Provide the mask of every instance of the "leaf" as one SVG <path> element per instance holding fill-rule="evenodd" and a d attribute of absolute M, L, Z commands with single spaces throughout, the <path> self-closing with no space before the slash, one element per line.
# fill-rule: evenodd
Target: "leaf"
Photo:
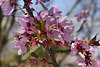
<path fill-rule="evenodd" d="M 56 48 L 55 47 L 56 43 L 52 43 L 51 45 L 51 49 L 58 49 Z"/>
<path fill-rule="evenodd" d="M 37 54 L 40 58 L 46 58 L 44 57 L 48 56 L 45 52 L 42 46 L 41 46 L 33 53 Z"/>
<path fill-rule="evenodd" d="M 27 50 L 28 50 L 27 53 L 27 58 L 30 58 L 30 53 L 35 51 L 41 46 L 36 47 L 38 46 L 31 47 L 29 46 Z M 24 55 L 20 58 L 23 60 L 25 60 L 25 55 Z"/>

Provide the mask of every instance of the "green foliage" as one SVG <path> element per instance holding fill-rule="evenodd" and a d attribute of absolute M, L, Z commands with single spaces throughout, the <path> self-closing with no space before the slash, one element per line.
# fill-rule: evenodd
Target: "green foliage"
<path fill-rule="evenodd" d="M 41 46 L 36 50 L 33 52 L 35 53 L 41 58 L 46 58 L 46 56 L 48 56 L 44 50 L 42 46 Z"/>

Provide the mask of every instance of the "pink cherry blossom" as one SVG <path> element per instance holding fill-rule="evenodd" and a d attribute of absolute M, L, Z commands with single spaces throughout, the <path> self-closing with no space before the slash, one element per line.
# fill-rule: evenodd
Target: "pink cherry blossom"
<path fill-rule="evenodd" d="M 18 55 L 24 54 L 25 52 L 25 60 L 27 57 L 27 53 L 26 55 L 27 51 L 27 48 L 26 43 L 30 42 L 29 41 L 26 37 L 22 37 L 16 36 L 14 39 L 15 41 L 12 45 L 13 48 L 19 48 L 18 53 Z"/>
<path fill-rule="evenodd" d="M 21 34 L 23 34 L 25 31 L 24 27 L 21 26 L 17 27 L 15 30 L 14 28 L 14 32 Z"/>
<path fill-rule="evenodd" d="M 85 23 L 86 21 L 87 16 L 88 18 L 88 14 L 83 10 L 82 12 L 77 14 L 78 15 L 74 15 L 76 16 L 78 21 L 80 22 L 82 19 Z"/>
<path fill-rule="evenodd" d="M 69 43 L 73 40 L 72 36 L 69 35 L 72 34 L 74 31 L 74 27 L 72 23 L 73 22 L 69 20 L 65 20 L 66 18 L 66 16 L 61 15 L 61 13 L 62 12 L 58 11 L 58 8 L 54 6 L 55 7 L 53 7 L 48 11 L 48 15 L 45 16 L 48 16 L 44 19 L 48 19 L 46 21 L 46 25 L 45 26 L 47 30 L 51 25 L 53 25 L 55 26 L 50 28 L 52 29 L 48 31 L 47 34 L 48 37 L 53 38 L 60 39 L 60 40 L 64 45 L 65 40 L 68 44 Z M 51 14 L 50 15 L 50 13 L 51 13 Z M 59 16 L 56 16 L 57 15 Z"/>
<path fill-rule="evenodd" d="M 14 10 L 15 6 L 14 4 L 6 1 L 1 5 L 2 10 L 3 8 L 4 15 L 11 15 Z"/>
<path fill-rule="evenodd" d="M 30 34 L 35 33 L 33 31 L 37 32 L 36 31 L 38 30 L 32 28 L 32 26 L 30 25 L 36 24 L 32 21 L 35 20 L 31 17 L 30 16 L 28 20 L 26 17 L 22 16 L 15 18 L 16 20 L 21 26 L 16 28 L 16 29 L 13 31 L 17 33 L 22 34 L 26 32 Z"/>
<path fill-rule="evenodd" d="M 25 52 L 25 60 L 27 58 L 26 51 L 27 53 L 27 48 L 23 42 L 21 41 L 17 41 L 11 45 L 13 46 L 11 47 L 15 48 L 19 48 L 18 53 L 18 55 L 24 54 Z"/>
<path fill-rule="evenodd" d="M 46 26 L 45 24 L 46 29 L 50 28 L 48 27 L 54 24 L 57 24 L 58 21 L 56 20 L 60 20 L 59 19 L 61 16 L 61 11 L 58 11 L 58 8 L 55 6 L 54 6 L 49 10 L 48 11 L 48 15 L 46 15 Z"/>
<path fill-rule="evenodd" d="M 46 20 L 46 23 L 45 26 L 47 30 L 51 25 L 56 24 L 57 24 L 58 21 L 61 16 L 61 11 L 58 11 L 58 8 L 55 6 L 52 7 L 52 8 L 47 11 L 48 10 L 42 11 L 40 11 L 37 16 L 36 16 L 38 20 Z"/>
<path fill-rule="evenodd" d="M 84 42 L 80 39 L 76 38 L 74 43 L 72 45 L 71 52 L 71 56 L 75 55 L 78 51 L 79 52 L 83 53 L 84 50 L 89 50 L 90 48 L 89 44 L 88 44 Z"/>
<path fill-rule="evenodd" d="M 47 36 L 51 38 L 54 38 L 59 39 L 59 31 L 54 30 L 50 30 L 47 32 Z"/>

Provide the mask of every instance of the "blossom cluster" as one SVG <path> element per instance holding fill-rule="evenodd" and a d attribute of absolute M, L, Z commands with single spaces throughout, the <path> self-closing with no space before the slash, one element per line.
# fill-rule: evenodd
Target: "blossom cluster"
<path fill-rule="evenodd" d="M 97 60 L 94 59 L 92 56 L 92 53 L 94 52 L 95 49 L 97 49 L 97 46 L 90 46 L 90 42 L 88 40 L 81 40 L 82 39 L 76 38 L 74 43 L 72 43 L 72 45 L 71 45 L 72 47 L 71 47 L 71 51 L 70 54 L 71 56 L 74 56 L 75 54 L 81 54 L 83 57 L 81 58 L 80 56 L 77 60 L 78 61 L 78 65 L 83 67 L 99 67 L 99 63 L 100 63 L 97 58 Z M 94 60 L 96 61 L 94 62 Z M 98 61 L 98 62 L 97 61 Z M 97 63 L 96 62 L 97 62 Z M 95 63 L 95 64 L 94 64 Z"/>
<path fill-rule="evenodd" d="M 16 21 L 19 22 L 20 26 L 15 29 L 14 32 L 18 33 L 22 36 L 19 36 L 15 37 L 15 41 L 13 45 L 11 46 L 14 48 L 19 48 L 18 55 L 20 55 L 24 53 L 25 53 L 26 55 L 28 46 L 36 46 L 34 45 L 38 46 L 38 41 L 42 41 L 46 40 L 45 44 L 44 42 L 45 48 L 51 48 L 51 47 L 50 43 L 51 45 L 54 41 L 56 43 L 56 47 L 62 46 L 61 45 L 62 43 L 65 47 L 66 46 L 71 43 L 72 39 L 73 40 L 72 36 L 70 36 L 71 32 L 72 34 L 74 30 L 74 26 L 73 26 L 71 21 L 69 20 L 65 20 L 66 16 L 61 15 L 61 11 L 58 11 L 58 8 L 54 6 L 55 7 L 53 7 L 49 10 L 39 12 L 37 16 L 34 18 L 26 16 L 25 18 L 25 16 L 21 16 L 16 18 Z"/>
<path fill-rule="evenodd" d="M 37 53 L 33 52 L 31 54 L 30 64 L 33 64 L 39 62 L 39 63 L 42 62 L 44 64 L 51 62 L 49 55 L 52 54 L 53 53 L 52 51 L 57 49 L 58 48 L 62 47 L 69 48 L 70 46 L 71 52 L 70 50 L 70 55 L 73 56 L 80 53 L 81 54 L 85 57 L 81 58 L 79 58 L 77 59 L 78 63 L 78 65 L 81 65 L 83 67 L 99 67 L 100 65 L 100 60 L 95 60 L 92 56 L 92 52 L 94 52 L 94 50 L 95 46 L 93 45 L 96 41 L 96 44 L 98 44 L 98 41 L 94 40 L 94 39 L 90 41 L 86 40 L 84 40 L 77 38 L 73 39 L 75 38 L 71 35 L 74 31 L 74 27 L 73 24 L 71 20 L 67 19 L 67 16 L 62 15 L 62 12 L 55 6 L 54 6 L 49 9 L 44 10 L 39 12 L 37 12 L 37 15 L 32 17 L 27 14 L 28 15 L 16 17 L 15 19 L 19 24 L 21 26 L 16 27 L 13 31 L 20 35 L 18 35 L 14 37 L 14 41 L 12 45 L 13 48 L 19 48 L 18 53 L 18 55 L 25 55 L 25 59 L 27 59 L 27 53 L 30 52 L 30 48 L 37 47 L 41 49 L 41 53 L 43 48 L 45 52 L 42 52 L 45 54 L 47 52 L 48 55 L 44 55 L 46 56 L 45 57 L 41 56 Z M 14 12 L 16 3 L 15 0 L 10 0 L 8 1 L 4 0 L 0 0 L 0 5 L 3 10 L 5 16 L 6 15 L 10 15 Z M 80 21 L 83 19 L 85 21 L 86 21 L 87 15 L 86 11 L 83 11 L 82 13 L 75 15 L 77 16 L 77 20 Z M 24 2 L 24 6 L 22 7 L 26 8 L 29 7 L 30 4 L 33 4 L 32 0 L 26 0 L 26 2 Z M 49 0 L 36 0 L 36 5 L 41 3 L 45 3 L 51 1 Z M 50 54 L 48 54 L 49 52 Z M 54 57 L 55 59 L 55 56 Z"/>

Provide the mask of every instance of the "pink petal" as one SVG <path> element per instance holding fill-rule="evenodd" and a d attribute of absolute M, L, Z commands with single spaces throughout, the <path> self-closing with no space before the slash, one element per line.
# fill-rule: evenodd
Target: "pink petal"
<path fill-rule="evenodd" d="M 90 46 L 86 43 L 82 43 L 82 47 L 86 49 L 87 50 L 91 49 L 90 48 Z"/>
<path fill-rule="evenodd" d="M 25 37 L 23 37 L 23 41 L 28 42 L 30 41 Z"/>
<path fill-rule="evenodd" d="M 20 34 L 23 34 L 25 31 L 24 27 L 18 27 L 13 31 Z"/>
<path fill-rule="evenodd" d="M 22 26 L 27 27 L 26 22 L 28 22 L 28 19 L 26 17 L 22 16 L 18 17 L 17 17 L 14 19 L 18 22 L 20 22 L 18 23 Z"/>

